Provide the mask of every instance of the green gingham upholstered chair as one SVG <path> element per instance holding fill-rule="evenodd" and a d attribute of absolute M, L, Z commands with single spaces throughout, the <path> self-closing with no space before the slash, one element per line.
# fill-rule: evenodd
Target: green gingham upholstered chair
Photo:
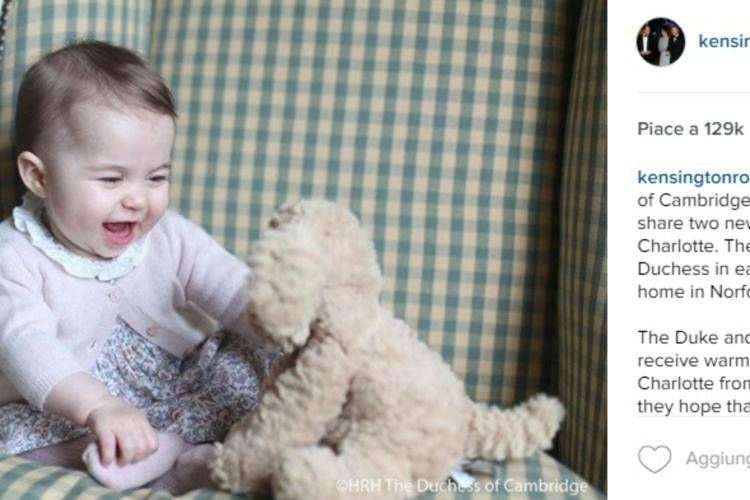
<path fill-rule="evenodd" d="M 595 1 L 465 1 L 179 0 L 14 0 L 7 12 L 4 54 L 0 68 L 0 211 L 5 218 L 21 195 L 11 159 L 11 125 L 17 87 L 26 67 L 43 53 L 76 38 L 98 38 L 131 47 L 146 55 L 171 84 L 179 108 L 171 205 L 202 226 L 231 251 L 242 257 L 278 203 L 303 197 L 327 197 L 349 205 L 373 233 L 386 279 L 383 301 L 419 331 L 465 381 L 468 393 L 475 399 L 508 406 L 540 390 L 561 396 L 569 413 L 553 453 L 493 466 L 491 478 L 476 477 L 515 489 L 522 484 L 585 480 L 602 491 L 606 488 L 605 185 L 605 6 Z M 0 492 L 9 497 L 101 498 L 106 492 L 83 474 L 7 457 L 0 459 Z M 498 488 L 473 495 L 478 498 L 566 498 L 564 493 L 526 493 Z M 164 493 L 140 490 L 123 495 L 109 493 L 107 498 L 166 498 Z M 203 489 L 184 498 L 231 498 L 225 494 Z M 439 493 L 437 497 L 469 497 L 469 493 Z M 599 498 L 594 490 L 577 498 Z"/>

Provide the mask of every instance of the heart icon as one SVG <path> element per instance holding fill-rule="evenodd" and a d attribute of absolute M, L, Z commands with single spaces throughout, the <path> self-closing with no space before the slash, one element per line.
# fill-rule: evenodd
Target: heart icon
<path fill-rule="evenodd" d="M 643 467 L 653 473 L 657 473 L 664 469 L 671 461 L 671 451 L 669 447 L 662 445 L 657 446 L 643 445 L 638 452 L 638 458 Z"/>

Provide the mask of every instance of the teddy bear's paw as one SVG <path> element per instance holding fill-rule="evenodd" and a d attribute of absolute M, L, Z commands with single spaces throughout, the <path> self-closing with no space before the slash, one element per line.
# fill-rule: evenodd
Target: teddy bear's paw
<path fill-rule="evenodd" d="M 337 480 L 343 476 L 339 471 L 340 465 L 335 454 L 329 448 L 319 447 L 309 447 L 307 448 L 293 448 L 284 452 L 281 459 L 280 466 L 272 479 L 274 498 L 281 500 L 293 500 L 310 499 L 331 500 L 347 498 L 344 491 L 337 487 Z"/>

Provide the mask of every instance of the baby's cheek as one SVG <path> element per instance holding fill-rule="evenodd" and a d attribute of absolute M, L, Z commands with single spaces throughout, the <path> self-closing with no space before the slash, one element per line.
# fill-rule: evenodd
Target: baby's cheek
<path fill-rule="evenodd" d="M 58 222 L 70 228 L 79 228 L 84 227 L 91 217 L 90 215 L 91 209 L 90 204 L 84 198 L 74 199 L 66 198 L 59 201 L 55 208 L 57 215 Z"/>
<path fill-rule="evenodd" d="M 91 232 L 99 227 L 100 223 L 91 211 L 75 213 L 75 216 L 71 220 L 73 227 L 78 233 L 82 234 Z"/>
<path fill-rule="evenodd" d="M 83 230 L 98 230 L 100 225 L 109 217 L 112 210 L 112 204 L 107 204 L 100 198 L 94 198 L 93 197 L 85 200 L 78 205 L 72 215 L 72 220 L 77 226 Z"/>
<path fill-rule="evenodd" d="M 161 191 L 152 199 L 151 206 L 150 214 L 151 222 L 155 224 L 163 215 L 167 209 L 169 204 L 169 191 L 167 187 L 166 187 Z"/>

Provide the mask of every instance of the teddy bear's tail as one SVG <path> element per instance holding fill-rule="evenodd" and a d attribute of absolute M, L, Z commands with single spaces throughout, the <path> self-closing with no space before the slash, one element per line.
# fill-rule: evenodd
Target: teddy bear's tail
<path fill-rule="evenodd" d="M 538 450 L 550 448 L 554 437 L 564 416 L 564 408 L 557 399 L 542 394 L 538 394 L 522 404 L 509 409 L 502 409 L 481 403 L 472 403 L 470 409 L 472 413 L 464 452 L 466 458 L 482 458 L 488 460 L 502 460 L 508 458 L 519 458 L 527 456 Z"/>

